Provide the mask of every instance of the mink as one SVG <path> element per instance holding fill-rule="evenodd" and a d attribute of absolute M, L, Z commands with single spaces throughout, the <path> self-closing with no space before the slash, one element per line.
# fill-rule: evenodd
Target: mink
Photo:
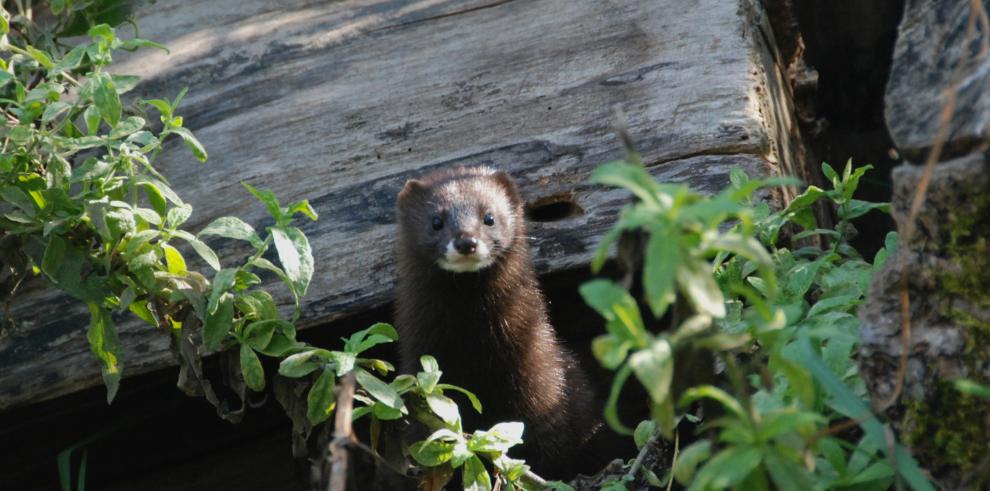
<path fill-rule="evenodd" d="M 417 180 L 408 180 L 396 200 L 399 232 L 397 255 L 399 270 L 396 317 L 401 372 L 416 373 L 421 355 L 434 355 L 443 371 L 443 381 L 466 388 L 478 396 L 484 408 L 480 415 L 463 403 L 461 413 L 465 431 L 485 429 L 501 421 L 522 421 L 525 425 L 522 449 L 510 449 L 510 456 L 524 458 L 536 473 L 549 478 L 573 476 L 585 445 L 602 425 L 593 406 L 594 395 L 586 377 L 572 353 L 561 344 L 549 322 L 544 300 L 530 261 L 524 219 L 524 203 L 510 175 L 484 166 L 434 171 Z"/>

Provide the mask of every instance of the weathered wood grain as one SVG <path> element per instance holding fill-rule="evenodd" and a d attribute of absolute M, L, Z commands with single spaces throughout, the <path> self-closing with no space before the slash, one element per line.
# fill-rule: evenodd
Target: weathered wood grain
<path fill-rule="evenodd" d="M 394 196 L 405 180 L 431 167 L 486 163 L 510 171 L 531 203 L 569 197 L 584 211 L 563 220 L 530 224 L 534 262 L 541 273 L 586 265 L 597 243 L 628 195 L 586 184 L 595 165 L 622 155 L 611 128 L 613 106 L 620 105 L 628 116 L 629 129 L 653 175 L 712 193 L 727 184 L 728 169 L 739 164 L 753 174 L 797 172 L 790 141 L 794 134 L 787 89 L 775 64 L 772 35 L 756 0 L 496 1 L 405 1 L 277 2 L 228 0 L 212 2 L 165 0 L 138 13 L 141 36 L 168 44 L 172 54 L 146 52 L 118 60 L 117 72 L 139 74 L 148 79 L 136 90 L 140 95 L 170 96 L 186 85 L 191 88 L 180 112 L 210 152 L 210 162 L 201 167 L 180 143 L 172 142 L 156 164 L 196 210 L 188 226 L 194 231 L 220 215 L 237 215 L 261 229 L 272 222 L 239 182 L 270 188 L 284 201 L 309 198 L 320 215 L 319 222 L 302 224 L 313 245 L 317 271 L 303 307 L 302 324 L 312 326 L 389 303 L 395 282 L 392 254 Z M 0 409 L 46 399 L 101 383 L 98 368 L 85 344 L 86 310 L 34 283 L 15 301 L 10 313 L 19 323 L 0 337 Z M 126 318 L 118 318 L 126 376 L 170 365 L 166 336 Z M 214 241 L 224 261 L 241 261 L 247 251 L 230 241 Z"/>

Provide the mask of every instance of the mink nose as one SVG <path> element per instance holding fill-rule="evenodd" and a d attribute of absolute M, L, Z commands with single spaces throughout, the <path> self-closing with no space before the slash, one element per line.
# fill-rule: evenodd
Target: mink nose
<path fill-rule="evenodd" d="M 460 254 L 465 255 L 473 254 L 477 250 L 478 244 L 478 240 L 473 237 L 465 237 L 463 238 L 459 238 L 454 241 L 454 247 Z"/>

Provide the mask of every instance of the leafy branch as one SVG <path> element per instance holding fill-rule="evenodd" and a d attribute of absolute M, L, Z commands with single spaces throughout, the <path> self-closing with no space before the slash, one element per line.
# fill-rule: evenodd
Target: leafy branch
<path fill-rule="evenodd" d="M 832 183 L 830 191 L 811 186 L 779 212 L 752 198 L 757 189 L 789 182 L 785 179 L 754 180 L 734 168 L 729 188 L 708 199 L 683 186 L 656 183 L 632 154 L 633 162 L 606 164 L 594 173 L 593 182 L 627 188 L 638 200 L 622 210 L 618 221 L 600 245 L 593 266 L 597 271 L 605 262 L 610 244 L 644 235 L 645 245 L 632 254 L 642 254 L 642 301 L 658 324 L 670 307 L 676 305 L 672 329 L 648 329 L 636 297 L 609 280 L 594 280 L 581 286 L 581 295 L 605 320 L 607 333 L 594 340 L 593 352 L 605 368 L 617 370 L 605 416 L 616 431 L 632 433 L 617 417 L 618 394 L 632 374 L 649 393 L 652 419 L 637 426 L 636 441 L 642 447 L 651 434 L 675 441 L 682 420 L 699 421 L 690 409 L 703 399 L 715 402 L 723 414 L 705 423 L 703 436 L 679 451 L 675 464 L 663 479 L 645 475 L 656 486 L 676 480 L 690 490 L 735 487 L 766 489 L 771 482 L 778 489 L 833 489 L 865 485 L 872 489 L 886 489 L 894 479 L 903 479 L 915 489 L 933 489 L 915 462 L 898 443 L 888 444 L 885 427 L 867 408 L 865 391 L 852 358 L 858 338 L 859 322 L 854 313 L 868 291 L 869 279 L 897 246 L 894 232 L 871 265 L 848 245 L 852 219 L 874 210 L 889 211 L 889 205 L 852 199 L 858 183 L 870 166 L 853 167 L 849 161 L 841 175 L 825 163 L 822 170 Z M 675 395 L 672 383 L 677 352 L 709 352 L 719 360 L 725 385 L 694 385 Z M 828 422 L 845 417 L 863 429 L 863 437 L 847 457 L 848 443 L 829 434 Z M 790 223 L 803 230 L 791 237 L 792 242 L 815 235 L 825 236 L 832 245 L 791 250 L 778 244 L 781 228 Z M 821 199 L 833 203 L 840 220 L 835 229 L 820 229 L 810 207 Z M 635 462 L 629 474 L 609 484 L 617 487 L 637 479 Z M 626 258 L 625 264 L 637 264 L 635 258 Z"/>

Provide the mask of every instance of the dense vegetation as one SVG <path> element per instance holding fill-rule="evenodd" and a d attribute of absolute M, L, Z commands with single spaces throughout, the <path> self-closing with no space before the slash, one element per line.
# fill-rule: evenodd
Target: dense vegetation
<path fill-rule="evenodd" d="M 421 469 L 425 487 L 437 490 L 459 470 L 465 489 L 491 489 L 497 480 L 509 489 L 568 488 L 564 483 L 545 483 L 507 453 L 526 436 L 522 423 L 507 422 L 465 434 L 459 411 L 482 409 L 483 403 L 465 389 L 441 383 L 441 368 L 432 357 L 423 357 L 420 373 L 394 376 L 390 362 L 361 356 L 369 348 L 396 340 L 396 330 L 381 322 L 348 337 L 336 350 L 310 346 L 295 339 L 295 321 L 315 268 L 307 237 L 293 222 L 297 216 L 318 219 L 306 200 L 283 206 L 270 191 L 243 185 L 269 212 L 275 223 L 261 232 L 236 217 L 220 217 L 195 234 L 183 227 L 193 211 L 153 165 L 168 137 L 181 139 L 201 163 L 208 155 L 178 113 L 184 92 L 171 99 L 127 99 L 138 78 L 107 73 L 115 49 L 165 48 L 142 39 L 121 40 L 117 31 L 129 15 L 128 2 L 99 0 L 50 1 L 45 22 L 37 22 L 29 1 L 0 11 L 0 137 L 4 143 L 0 164 L 0 254 L 12 273 L 4 279 L 4 296 L 11 296 L 24 278 L 37 275 L 89 307 L 91 317 L 87 337 L 102 366 L 108 401 L 112 401 L 125 369 L 111 313 L 128 311 L 170 337 L 183 363 L 179 384 L 189 393 L 203 396 L 234 421 L 240 414 L 224 410 L 202 371 L 202 356 L 218 352 L 240 368 L 231 384 L 240 397 L 267 387 L 261 356 L 279 359 L 278 375 L 305 383 L 303 414 L 288 414 L 302 439 L 334 414 L 339 399 L 353 397 L 353 418 L 369 418 L 373 438 L 367 451 L 397 448 Z M 596 183 L 627 188 L 635 198 L 603 241 L 592 267 L 602 268 L 614 241 L 638 241 L 624 264 L 643 264 L 634 294 L 608 279 L 583 284 L 580 294 L 605 320 L 605 332 L 591 346 L 601 364 L 617 372 L 605 416 L 614 430 L 631 435 L 644 452 L 660 452 L 659 440 L 672 441 L 674 451 L 666 465 L 644 465 L 641 457 L 599 483 L 606 490 L 677 482 L 689 489 L 887 489 L 898 479 L 917 489 L 932 489 L 910 455 L 890 440 L 883 423 L 871 415 L 853 357 L 858 337 L 857 307 L 866 295 L 871 275 L 897 247 L 895 234 L 870 262 L 849 246 L 849 220 L 886 206 L 851 198 L 868 167 L 847 165 L 841 174 L 823 165 L 833 189 L 808 188 L 782 210 L 772 211 L 760 196 L 767 187 L 795 184 L 787 179 L 753 180 L 736 170 L 730 187 L 715 197 L 702 197 L 683 185 L 655 183 L 632 152 L 626 162 L 604 164 L 593 177 Z M 652 417 L 631 428 L 618 418 L 619 391 L 632 375 L 647 389 Z M 713 377 L 706 383 L 674 390 L 677 354 L 687 351 L 711 355 Z M 220 257 L 203 240 L 213 235 L 246 242 L 254 252 L 239 265 Z M 284 316 L 262 283 L 261 274 L 276 274 L 292 294 L 295 308 Z M 820 201 L 834 205 L 840 222 L 833 228 L 819 228 L 811 207 Z M 413 423 L 426 425 L 427 438 L 404 443 L 391 428 Z M 209 268 L 207 275 L 190 266 L 193 253 Z M 716 411 L 698 412 L 702 400 L 715 401 Z M 67 46 L 65 38 L 81 35 L 86 39 Z M 63 483 L 72 478 L 64 465 Z"/>

